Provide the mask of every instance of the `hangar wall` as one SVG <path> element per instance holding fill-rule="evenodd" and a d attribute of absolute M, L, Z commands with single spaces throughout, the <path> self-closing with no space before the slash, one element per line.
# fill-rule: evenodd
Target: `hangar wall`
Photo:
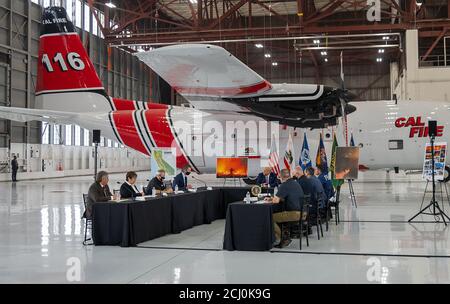
<path fill-rule="evenodd" d="M 397 95 L 397 99 L 406 100 L 443 101 L 450 101 L 450 66 L 419 66 L 418 39 L 418 30 L 407 30 L 406 35 L 405 44 L 406 68 L 399 71 L 399 65 L 395 63 L 391 64 L 392 93 Z"/>
<path fill-rule="evenodd" d="M 12 154 L 18 155 L 20 168 L 18 178 L 22 179 L 91 174 L 93 169 L 92 134 L 88 137 L 88 142 L 83 146 L 85 134 L 81 128 L 80 144 L 75 143 L 74 134 L 68 143 L 65 135 L 66 127 L 60 126 L 56 135 L 54 126 L 48 126 L 48 131 L 40 122 L 19 123 L 0 119 L 0 180 L 9 180 L 9 165 Z M 39 30 L 42 7 L 30 0 L 0 0 L 0 106 L 35 108 L 35 87 L 37 75 L 37 60 L 39 44 Z M 92 61 L 105 87 L 111 95 L 122 98 L 142 100 L 158 100 L 158 90 L 153 88 L 156 82 L 150 73 L 150 69 L 141 63 L 129 53 L 116 49 L 109 49 L 101 37 L 93 34 L 92 15 L 87 9 L 83 23 L 88 24 L 89 31 L 79 30 Z M 113 172 L 120 172 L 131 169 L 136 170 L 147 170 L 150 165 L 147 157 L 140 153 L 120 146 L 105 139 L 103 147 L 99 147 L 101 168 Z M 75 132 L 75 126 L 70 126 L 72 135 Z M 43 135 L 47 136 L 47 141 L 42 144 Z M 62 140 L 54 140 L 56 136 Z"/>

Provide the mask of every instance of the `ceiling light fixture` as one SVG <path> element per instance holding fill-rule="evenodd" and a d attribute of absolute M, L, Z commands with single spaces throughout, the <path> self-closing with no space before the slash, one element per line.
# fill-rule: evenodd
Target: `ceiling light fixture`
<path fill-rule="evenodd" d="M 269 53 L 265 54 L 265 58 L 271 58 L 271 54 L 267 54 Z"/>
<path fill-rule="evenodd" d="M 110 2 L 104 4 L 106 5 L 106 6 L 110 8 L 116 8 L 116 5 L 114 3 Z"/>
<path fill-rule="evenodd" d="M 278 63 L 276 62 L 272 62 L 272 66 L 278 66 Z"/>
<path fill-rule="evenodd" d="M 258 43 L 254 45 L 256 46 L 254 47 L 259 48 L 263 48 L 263 45 L 259 43 Z"/>

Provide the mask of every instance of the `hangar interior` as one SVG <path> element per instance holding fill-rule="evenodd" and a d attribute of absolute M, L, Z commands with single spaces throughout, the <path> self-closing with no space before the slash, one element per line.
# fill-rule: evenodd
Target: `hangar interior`
<path fill-rule="evenodd" d="M 341 64 L 345 78 L 345 88 L 354 94 L 354 103 L 389 100 L 431 102 L 450 102 L 450 0 L 377 0 L 381 12 L 377 21 L 369 18 L 368 1 L 334 0 L 0 0 L 0 106 L 35 109 L 41 19 L 43 8 L 51 6 L 65 7 L 108 95 L 124 99 L 188 107 L 188 101 L 157 74 L 133 55 L 162 47 L 185 43 L 203 43 L 221 46 L 271 83 L 321 84 L 332 87 L 341 87 Z M 442 223 L 422 223 L 415 226 L 406 223 L 409 216 L 415 213 L 424 194 L 425 183 L 419 174 L 394 173 L 392 169 L 361 173 L 362 178 L 354 183 L 359 207 L 352 206 L 347 185 L 343 187 L 342 224 L 332 227 L 323 241 L 312 241 L 305 254 L 289 253 L 291 246 L 282 254 L 220 251 L 225 221 L 218 221 L 141 244 L 147 250 L 102 246 L 83 247 L 84 228 L 82 195 L 90 186 L 94 169 L 93 131 L 79 126 L 41 122 L 17 122 L 0 118 L 0 188 L 3 195 L 0 199 L 0 283 L 72 283 L 66 279 L 67 259 L 77 256 L 83 264 L 81 282 L 92 283 L 377 283 L 450 283 L 448 232 Z M 102 137 L 99 146 L 99 169 L 111 172 L 111 183 L 123 182 L 124 171 L 138 171 L 140 184 L 144 185 L 149 177 L 150 158 L 113 138 Z M 371 280 L 366 276 L 368 259 L 372 255 L 378 256 L 384 268 L 381 279 Z M 18 158 L 18 183 L 10 183 L 12 155 Z M 199 176 L 209 184 L 219 186 L 223 183 L 212 176 Z M 302 272 L 314 273 L 318 264 L 328 270 L 314 275 L 293 275 Z M 445 192 L 440 184 L 439 197 L 446 205 Z M 291 255 L 293 263 L 285 263 L 285 255 Z M 266 269 L 259 267 L 271 261 Z M 203 185 L 202 179 L 193 184 Z"/>

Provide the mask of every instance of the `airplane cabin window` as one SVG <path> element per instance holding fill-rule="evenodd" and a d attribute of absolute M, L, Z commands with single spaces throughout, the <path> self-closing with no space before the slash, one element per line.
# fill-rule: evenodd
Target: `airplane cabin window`
<path fill-rule="evenodd" d="M 403 140 L 389 140 L 388 145 L 389 150 L 403 150 Z"/>

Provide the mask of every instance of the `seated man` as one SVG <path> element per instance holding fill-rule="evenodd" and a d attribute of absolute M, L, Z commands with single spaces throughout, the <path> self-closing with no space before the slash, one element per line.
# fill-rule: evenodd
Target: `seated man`
<path fill-rule="evenodd" d="M 175 177 L 172 184 L 172 188 L 175 190 L 177 186 L 179 191 L 180 190 L 184 191 L 187 189 L 189 189 L 193 187 L 189 184 L 188 183 L 187 176 L 191 175 L 192 169 L 189 165 L 185 165 L 182 169 L 180 173 L 177 175 Z"/>
<path fill-rule="evenodd" d="M 279 242 L 279 247 L 284 247 L 290 244 L 291 239 L 281 239 L 281 230 L 278 224 L 286 222 L 296 221 L 300 221 L 301 212 L 300 212 L 303 202 L 304 195 L 301 186 L 296 181 L 291 178 L 289 169 L 283 169 L 280 174 L 282 182 L 276 195 L 272 198 L 266 198 L 266 200 L 275 204 L 281 204 L 282 211 L 273 214 L 274 228 L 276 240 Z"/>
<path fill-rule="evenodd" d="M 265 167 L 261 173 L 257 176 L 256 183 L 257 184 L 261 186 L 276 187 L 279 185 L 279 181 L 275 173 L 271 172 L 272 171 L 270 167 Z"/>
<path fill-rule="evenodd" d="M 131 171 L 126 174 L 126 181 L 121 185 L 120 192 L 121 198 L 132 198 L 145 195 L 140 191 L 139 190 L 136 185 L 137 175 L 135 172 Z"/>
<path fill-rule="evenodd" d="M 173 192 L 171 187 L 166 187 L 166 184 L 164 183 L 165 177 L 165 169 L 161 169 L 157 171 L 157 175 L 152 179 L 150 181 L 146 189 L 146 195 L 157 194 L 159 194 L 163 192 L 167 193 L 171 193 Z M 152 193 L 153 188 L 154 188 L 156 193 Z"/>
<path fill-rule="evenodd" d="M 312 186 L 310 182 L 305 175 L 302 168 L 299 166 L 298 165 L 295 169 L 293 179 L 297 181 L 300 185 L 302 188 L 304 195 L 311 195 L 311 190 Z"/>
<path fill-rule="evenodd" d="M 109 179 L 108 173 L 104 171 L 97 172 L 96 180 L 90 187 L 88 193 L 87 204 L 86 209 L 84 215 L 87 219 L 92 219 L 92 204 L 99 202 L 104 202 L 115 199 L 114 198 L 110 190 L 108 185 Z"/>
<path fill-rule="evenodd" d="M 325 205 L 325 195 L 323 187 L 321 183 L 318 179 L 314 174 L 314 168 L 310 167 L 306 167 L 305 172 L 306 176 L 311 187 L 310 189 L 311 193 L 310 192 L 312 208 L 310 209 L 310 213 L 313 214 L 317 213 L 316 208 L 318 202 L 319 204 L 319 208 L 323 208 Z"/>
<path fill-rule="evenodd" d="M 327 175 L 324 174 L 322 169 L 318 167 L 315 170 L 315 176 L 318 178 L 321 183 L 324 190 L 324 194 L 326 195 L 326 199 L 328 200 L 334 196 L 334 188 L 333 188 L 331 180 L 329 179 Z"/>

